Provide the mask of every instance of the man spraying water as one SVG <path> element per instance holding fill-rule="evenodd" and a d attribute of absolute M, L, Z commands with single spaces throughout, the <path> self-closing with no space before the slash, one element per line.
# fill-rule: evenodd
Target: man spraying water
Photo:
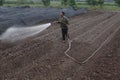
<path fill-rule="evenodd" d="M 62 40 L 65 42 L 66 39 L 69 38 L 68 31 L 69 20 L 68 19 L 65 15 L 65 12 L 61 12 L 60 15 L 60 17 L 58 21 L 56 22 L 59 23 L 61 28 L 62 34 Z"/>
<path fill-rule="evenodd" d="M 68 30 L 69 21 L 67 17 L 66 17 L 64 12 L 61 12 L 60 15 L 60 17 L 58 21 L 56 22 L 59 23 L 61 28 L 62 34 L 62 38 L 65 43 L 66 38 L 68 38 L 68 42 L 69 44 L 68 49 L 64 52 L 67 57 L 68 57 L 75 62 L 79 64 L 82 64 L 74 58 L 68 54 L 68 53 L 71 48 L 72 40 L 69 39 Z"/>

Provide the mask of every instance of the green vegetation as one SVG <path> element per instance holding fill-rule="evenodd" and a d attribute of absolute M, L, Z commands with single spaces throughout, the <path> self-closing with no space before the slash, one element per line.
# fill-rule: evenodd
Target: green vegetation
<path fill-rule="evenodd" d="M 50 6 L 50 0 L 42 0 L 42 1 L 45 7 L 46 6 Z"/>
<path fill-rule="evenodd" d="M 120 8 L 120 0 L 115 0 L 115 2 Z"/>
<path fill-rule="evenodd" d="M 65 6 L 67 5 L 67 1 L 69 0 L 61 0 L 61 4 Z"/>
<path fill-rule="evenodd" d="M 70 6 L 75 7 L 76 5 L 76 1 L 74 0 L 61 0 L 61 4 L 64 6 Z"/>
<path fill-rule="evenodd" d="M 38 7 L 54 7 L 63 8 L 73 6 L 71 7 L 84 8 L 82 7 L 87 8 L 90 10 L 96 9 L 99 10 L 107 10 L 120 11 L 120 2 L 119 2 L 120 0 L 115 0 L 115 3 L 114 1 L 112 2 L 104 2 L 104 0 L 86 0 L 82 1 L 74 0 L 5 0 L 4 5 L 5 6 L 23 6 Z M 3 0 L 2 1 L 0 4 L 3 5 Z"/>
<path fill-rule="evenodd" d="M 0 0 L 0 6 L 3 6 L 4 2 L 4 0 Z"/>
<path fill-rule="evenodd" d="M 97 5 L 97 1 L 95 0 L 86 0 L 87 4 L 90 5 L 94 6 Z"/>
<path fill-rule="evenodd" d="M 104 0 L 87 0 L 85 1 L 89 4 L 87 5 L 95 6 L 100 5 L 100 7 L 102 7 L 104 3 Z"/>
<path fill-rule="evenodd" d="M 114 11 L 120 11 L 120 7 L 119 7 L 115 5 L 113 6 L 109 6 L 105 5 L 104 7 L 103 5 L 103 10 L 107 10 Z"/>
<path fill-rule="evenodd" d="M 98 0 L 98 3 L 102 9 L 104 2 L 104 0 Z"/>
<path fill-rule="evenodd" d="M 103 5 L 103 8 L 102 8 L 99 6 L 90 6 L 86 4 L 80 4 L 82 5 L 77 5 L 77 7 L 82 8 L 88 8 L 90 10 L 103 10 L 116 11 L 120 11 L 120 7 L 119 7 L 115 5 L 112 6 L 108 5 Z"/>
<path fill-rule="evenodd" d="M 75 0 L 68 0 L 68 5 L 71 6 L 75 7 L 76 3 Z"/>

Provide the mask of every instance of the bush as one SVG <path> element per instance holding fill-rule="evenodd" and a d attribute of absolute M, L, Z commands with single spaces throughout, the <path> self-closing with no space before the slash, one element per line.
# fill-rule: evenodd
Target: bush
<path fill-rule="evenodd" d="M 120 7 L 120 0 L 114 0 L 116 4 Z"/>
<path fill-rule="evenodd" d="M 67 4 L 67 0 L 61 0 L 61 4 L 66 6 Z"/>
<path fill-rule="evenodd" d="M 4 0 L 0 0 L 0 6 L 3 6 Z"/>
<path fill-rule="evenodd" d="M 90 5 L 95 6 L 100 5 L 102 7 L 104 3 L 104 0 L 86 0 L 89 6 Z"/>
<path fill-rule="evenodd" d="M 50 4 L 50 0 L 42 0 L 42 1 L 44 5 L 45 6 L 49 6 Z"/>
<path fill-rule="evenodd" d="M 17 0 L 17 3 L 20 4 L 25 4 L 26 3 L 25 0 Z"/>
<path fill-rule="evenodd" d="M 90 5 L 94 6 L 98 4 L 97 1 L 98 0 L 86 0 L 88 4 L 89 5 Z"/>
<path fill-rule="evenodd" d="M 70 7 L 71 5 L 73 8 L 76 4 L 75 0 L 68 0 L 68 3 Z"/>
<path fill-rule="evenodd" d="M 104 2 L 104 0 L 99 0 L 98 3 L 101 7 L 103 6 Z"/>

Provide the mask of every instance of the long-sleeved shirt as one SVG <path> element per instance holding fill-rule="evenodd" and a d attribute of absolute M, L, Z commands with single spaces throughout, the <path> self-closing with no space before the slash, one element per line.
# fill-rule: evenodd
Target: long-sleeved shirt
<path fill-rule="evenodd" d="M 60 22 L 60 27 L 63 29 L 67 29 L 69 27 L 67 26 L 69 23 L 69 21 L 67 17 L 65 16 L 61 17 L 60 17 L 58 21 L 59 24 Z"/>

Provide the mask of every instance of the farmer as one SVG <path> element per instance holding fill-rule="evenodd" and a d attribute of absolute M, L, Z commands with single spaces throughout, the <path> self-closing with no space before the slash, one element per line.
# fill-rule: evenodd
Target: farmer
<path fill-rule="evenodd" d="M 62 33 L 62 38 L 64 42 L 68 37 L 69 39 L 68 31 L 68 27 L 69 23 L 68 19 L 65 15 L 65 12 L 61 12 L 60 15 L 60 17 L 58 21 L 56 22 L 60 24 L 61 29 Z"/>

